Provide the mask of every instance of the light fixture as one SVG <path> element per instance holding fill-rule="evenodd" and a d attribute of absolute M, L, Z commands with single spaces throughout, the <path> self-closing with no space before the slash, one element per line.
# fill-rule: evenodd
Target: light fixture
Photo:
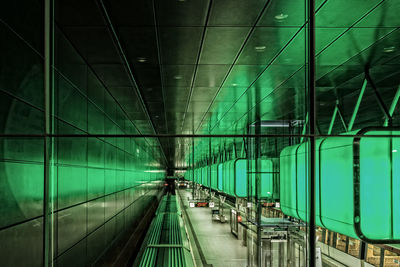
<path fill-rule="evenodd" d="M 260 127 L 280 128 L 295 127 L 300 127 L 303 125 L 304 121 L 302 120 L 264 120 L 260 122 Z M 255 127 L 257 123 L 258 122 L 255 122 L 250 125 L 251 127 Z"/>
<path fill-rule="evenodd" d="M 137 60 L 139 63 L 143 63 L 147 62 L 147 58 L 143 57 L 138 57 Z"/>
<path fill-rule="evenodd" d="M 150 88 L 147 88 L 148 93 L 149 92 L 153 91 L 153 88 L 149 87 Z"/>
<path fill-rule="evenodd" d="M 266 46 L 256 46 L 255 48 L 256 52 L 264 52 L 266 48 Z"/>
<path fill-rule="evenodd" d="M 233 83 L 232 86 L 235 87 L 238 85 L 235 83 Z"/>
<path fill-rule="evenodd" d="M 390 47 L 385 47 L 383 50 L 383 52 L 388 53 L 394 52 L 396 50 L 395 46 L 388 46 Z"/>
<path fill-rule="evenodd" d="M 281 14 L 276 15 L 275 18 L 276 19 L 280 21 L 281 21 L 287 18 L 289 16 L 286 14 L 281 13 Z"/>
<path fill-rule="evenodd" d="M 395 153 L 397 152 L 397 149 L 393 149 L 392 152 Z"/>
<path fill-rule="evenodd" d="M 179 80 L 181 80 L 183 77 L 180 75 L 176 75 L 175 74 L 174 79 Z"/>

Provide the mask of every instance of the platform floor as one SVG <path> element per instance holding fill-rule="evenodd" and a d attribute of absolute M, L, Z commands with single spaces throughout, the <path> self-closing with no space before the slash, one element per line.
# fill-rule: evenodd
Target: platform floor
<path fill-rule="evenodd" d="M 190 208 L 189 205 L 188 198 L 191 198 L 191 191 L 185 190 L 178 190 L 193 228 L 199 244 L 201 248 L 196 248 L 196 243 L 193 236 L 193 233 L 189 233 L 197 266 L 208 266 L 203 264 L 204 259 L 208 265 L 212 265 L 214 267 L 242 267 L 247 265 L 247 247 L 242 245 L 242 241 L 237 239 L 230 231 L 229 216 L 229 209 L 226 209 L 225 215 L 227 218 L 227 223 L 222 223 L 211 220 L 211 208 Z M 201 253 L 204 255 L 203 262 L 201 258 Z M 187 226 L 189 232 L 191 227 Z"/>

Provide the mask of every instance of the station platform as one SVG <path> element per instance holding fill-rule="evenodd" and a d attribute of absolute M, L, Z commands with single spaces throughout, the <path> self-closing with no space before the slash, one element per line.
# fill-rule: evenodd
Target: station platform
<path fill-rule="evenodd" d="M 194 254 L 195 261 L 197 266 L 205 266 L 221 267 L 225 266 L 234 267 L 242 267 L 247 265 L 247 247 L 242 245 L 242 241 L 237 239 L 231 232 L 229 219 L 229 206 L 226 206 L 226 213 L 227 221 L 223 223 L 211 220 L 211 209 L 207 207 L 202 207 L 190 208 L 188 199 L 191 199 L 191 190 L 176 190 L 182 201 L 184 213 L 188 232 Z"/>

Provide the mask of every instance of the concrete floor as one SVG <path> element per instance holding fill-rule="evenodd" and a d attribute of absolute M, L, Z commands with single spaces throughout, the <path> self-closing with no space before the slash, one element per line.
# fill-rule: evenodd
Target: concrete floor
<path fill-rule="evenodd" d="M 178 190 L 192 225 L 200 247 L 196 249 L 196 244 L 192 233 L 189 233 L 195 258 L 197 266 L 204 266 L 201 259 L 200 252 L 201 250 L 207 264 L 212 264 L 213 267 L 242 267 L 247 265 L 247 248 L 242 245 L 242 241 L 237 239 L 230 231 L 229 216 L 229 209 L 227 208 L 224 215 L 228 218 L 226 224 L 211 220 L 211 208 L 189 208 L 188 198 L 191 198 L 191 192 L 186 190 Z M 189 232 L 191 227 L 187 226 Z"/>

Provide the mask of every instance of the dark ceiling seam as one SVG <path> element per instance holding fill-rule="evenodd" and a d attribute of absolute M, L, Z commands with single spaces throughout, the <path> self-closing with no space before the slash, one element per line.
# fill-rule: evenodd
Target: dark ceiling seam
<path fill-rule="evenodd" d="M 157 134 L 157 132 L 153 122 L 149 114 L 147 105 L 144 100 L 139 87 L 133 75 L 132 69 L 127 58 L 119 40 L 119 38 L 116 32 L 103 0 L 97 0 L 98 6 L 110 32 L 115 45 L 116 45 L 122 59 L 124 63 L 125 68 L 127 72 L 132 84 L 147 118 L 152 128 L 153 132 Z M 168 167 L 168 161 L 167 159 L 159 138 L 157 138 L 158 142 L 166 164 Z"/>
<path fill-rule="evenodd" d="M 255 29 L 264 12 L 270 4 L 271 0 L 268 0 L 259 14 L 253 25 L 253 26 L 248 33 L 243 43 L 230 67 L 221 83 L 221 85 L 214 96 L 209 105 L 200 122 L 194 133 L 196 133 L 199 129 L 212 106 L 219 94 L 223 86 L 223 85 L 230 74 L 234 66 L 249 39 L 251 35 Z"/>
<path fill-rule="evenodd" d="M 193 89 L 198 69 L 198 66 L 200 59 L 204 43 L 205 36 L 207 29 L 208 22 L 212 7 L 212 0 L 209 0 L 209 4 L 206 17 L 202 35 L 199 49 L 195 66 L 195 69 L 192 77 L 190 89 L 189 94 L 186 105 L 185 110 L 182 121 L 181 130 L 182 133 L 183 129 L 183 128 L 186 117 L 190 103 L 193 93 Z"/>
<path fill-rule="evenodd" d="M 220 118 L 215 125 L 211 130 L 212 131 L 222 120 L 225 116 L 249 89 L 262 75 L 268 68 L 280 53 L 284 52 L 283 51 L 287 46 L 306 24 L 306 21 L 305 23 L 289 42 L 283 47 L 276 57 L 275 56 L 272 60 L 266 67 L 256 78 L 248 87 L 246 90 Z M 318 56 L 326 49 L 347 32 L 363 19 L 370 13 L 378 7 L 385 0 L 381 0 L 377 5 L 372 8 L 367 12 L 360 18 L 357 20 L 347 29 L 323 49 L 316 55 L 316 57 Z M 254 106 L 247 112 L 236 121 L 232 125 L 232 126 L 242 119 L 245 115 L 249 113 L 249 111 L 253 109 L 256 106 Z M 263 100 L 275 91 L 276 89 L 280 87 L 283 83 L 281 83 L 281 84 L 265 97 L 258 103 L 256 105 L 260 104 Z M 290 78 L 301 69 L 302 67 L 300 69 L 296 71 L 288 78 Z M 315 12 L 317 13 L 323 5 L 321 5 L 321 7 Z M 324 4 L 328 1 L 326 1 L 322 4 Z M 288 80 L 287 78 L 284 82 Z M 199 126 L 200 127 L 201 123 Z"/>
<path fill-rule="evenodd" d="M 156 38 L 156 42 L 158 53 L 159 68 L 161 83 L 161 89 L 163 102 L 164 116 L 166 129 L 166 133 L 168 133 L 169 132 L 168 127 L 167 115 L 166 110 L 165 87 L 164 89 L 164 77 L 162 61 L 162 57 L 160 44 L 159 35 L 159 31 L 155 1 L 157 0 L 152 0 L 153 11 L 154 25 Z M 168 147 L 169 155 L 172 155 L 171 150 L 170 141 L 171 140 L 167 139 L 167 143 Z"/>

